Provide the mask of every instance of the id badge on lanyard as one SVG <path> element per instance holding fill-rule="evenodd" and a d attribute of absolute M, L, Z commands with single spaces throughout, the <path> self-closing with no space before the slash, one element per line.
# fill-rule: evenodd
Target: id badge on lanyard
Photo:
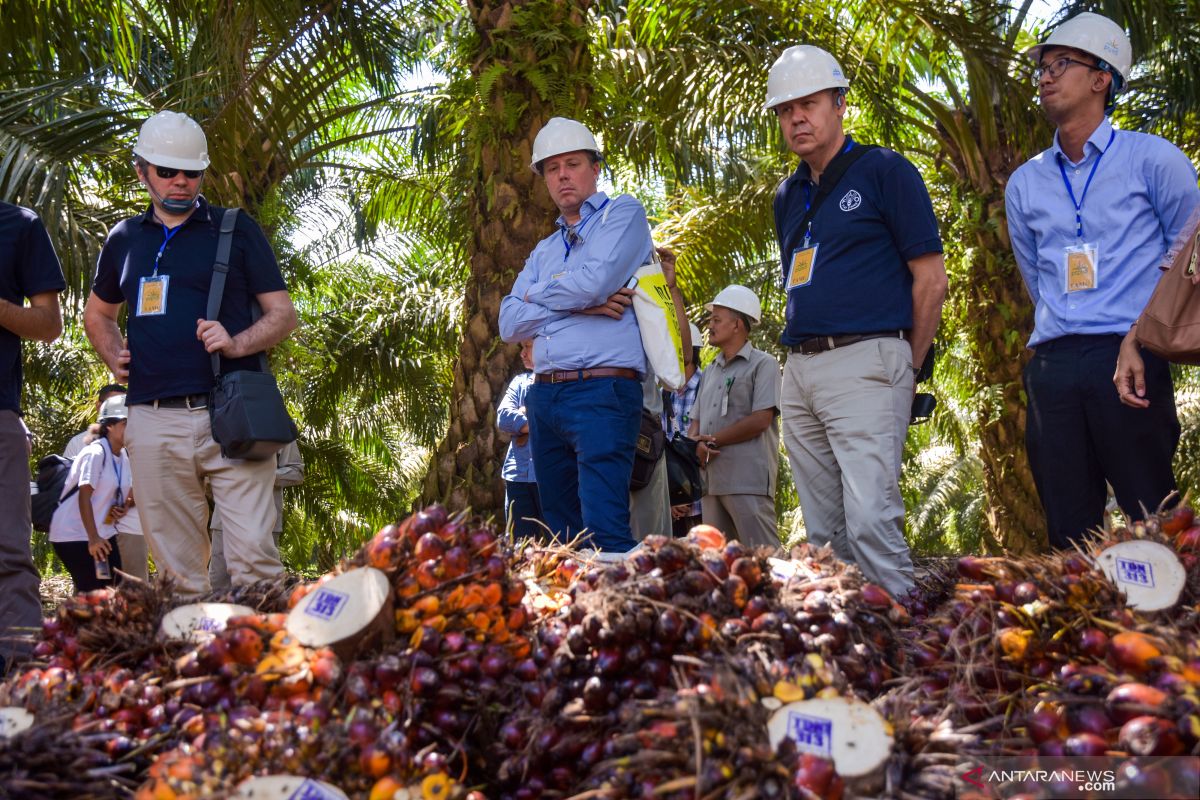
<path fill-rule="evenodd" d="M 177 232 L 182 229 L 182 225 L 170 230 L 164 223 L 163 227 L 164 238 L 155 257 L 153 273 L 149 276 L 140 278 L 139 282 L 135 314 L 139 317 L 161 315 L 166 314 L 169 284 L 169 275 L 159 275 L 159 263 L 168 244 Z"/>
<path fill-rule="evenodd" d="M 791 263 L 785 284 L 785 291 L 789 292 L 795 289 L 811 285 L 819 244 L 811 241 L 812 223 L 811 218 L 807 224 L 802 244 L 793 251 Z M 806 216 L 811 208 L 810 188 L 805 185 L 805 210 Z"/>
<path fill-rule="evenodd" d="M 1096 243 L 1085 241 L 1082 215 L 1082 211 L 1086 196 L 1103 156 L 1112 145 L 1116 133 L 1115 129 L 1111 132 L 1107 145 L 1098 154 L 1090 170 L 1079 198 L 1076 199 L 1074 189 L 1067 175 L 1066 167 L 1061 153 L 1056 154 L 1061 177 L 1075 212 L 1075 226 L 1076 244 L 1063 248 L 1064 287 L 1067 294 L 1097 289 L 1099 285 L 1099 249 Z"/>
<path fill-rule="evenodd" d="M 1073 246 L 1064 247 L 1065 292 L 1070 293 L 1091 290 L 1098 288 L 1098 246 L 1093 243 L 1081 242 Z"/>
<path fill-rule="evenodd" d="M 169 275 L 144 276 L 140 279 L 137 300 L 136 316 L 140 317 L 147 316 L 162 315 L 166 314 L 169 282 Z"/>

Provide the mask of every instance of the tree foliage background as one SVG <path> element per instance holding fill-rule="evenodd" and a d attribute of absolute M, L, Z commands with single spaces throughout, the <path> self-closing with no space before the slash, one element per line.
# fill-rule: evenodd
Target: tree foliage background
<path fill-rule="evenodd" d="M 518 366 L 516 350 L 495 337 L 498 307 L 533 243 L 550 232 L 555 211 L 528 163 L 535 131 L 553 114 L 580 118 L 599 134 L 608 157 L 607 183 L 641 197 L 657 223 L 655 238 L 679 252 L 680 280 L 698 322 L 704 302 L 730 281 L 750 285 L 764 298 L 769 322 L 756 334 L 759 347 L 774 348 L 783 311 L 769 202 L 776 185 L 795 165 L 761 106 L 768 66 L 787 44 L 811 42 L 834 52 L 852 79 L 850 131 L 905 152 L 923 171 L 941 218 L 952 282 L 934 384 L 942 405 L 931 424 L 910 431 L 904 479 L 911 540 L 924 551 L 1033 548 L 1042 524 L 1022 445 L 1024 402 L 1019 381 L 1031 311 L 1007 244 L 1002 192 L 1009 173 L 1051 140 L 1019 52 L 1076 10 L 1094 9 L 1118 19 L 1131 33 L 1137 58 L 1131 90 L 1116 114 L 1122 126 L 1161 133 L 1200 157 L 1200 9 L 1193 0 L 1108 0 L 1055 7 L 988 0 L 661 3 L 648 0 L 341 1 L 93 0 L 0 0 L 0 198 L 37 209 L 54 236 L 68 279 L 66 334 L 51 346 L 26 345 L 26 407 L 39 454 L 56 451 L 91 415 L 93 391 L 108 380 L 82 335 L 79 319 L 96 253 L 111 225 L 145 203 L 130 167 L 129 149 L 142 118 L 163 107 L 190 113 L 206 128 L 213 162 L 204 190 L 215 203 L 243 205 L 271 234 L 303 324 L 272 358 L 301 428 L 309 479 L 288 495 L 284 557 L 295 568 L 324 568 L 378 525 L 423 499 L 502 514 L 498 470 L 507 441 L 495 431 L 495 405 Z M 1196 379 L 1181 371 L 1181 481 L 1192 486 L 1200 432 L 1195 411 Z M 789 487 L 778 503 L 787 525 L 795 502 Z"/>

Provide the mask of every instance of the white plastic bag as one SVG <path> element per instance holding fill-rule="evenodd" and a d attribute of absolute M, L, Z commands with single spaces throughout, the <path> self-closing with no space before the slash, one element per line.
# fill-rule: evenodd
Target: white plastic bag
<path fill-rule="evenodd" d="M 665 279 L 657 253 L 653 253 L 653 260 L 637 270 L 633 299 L 633 305 L 640 331 L 642 343 L 651 367 L 660 383 L 671 391 L 675 391 L 684 385 L 684 356 L 680 329 L 673 300 Z"/>

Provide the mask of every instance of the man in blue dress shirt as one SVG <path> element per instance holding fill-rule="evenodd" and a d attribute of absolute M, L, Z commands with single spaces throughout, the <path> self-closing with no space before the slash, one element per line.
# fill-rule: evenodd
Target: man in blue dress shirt
<path fill-rule="evenodd" d="M 623 552 L 636 546 L 630 530 L 629 487 L 642 403 L 641 380 L 647 367 L 637 322 L 631 308 L 631 292 L 624 288 L 639 267 L 649 260 L 652 244 L 644 207 L 628 194 L 611 198 L 596 190 L 602 156 L 591 132 L 577 121 L 553 117 L 535 137 L 531 167 L 541 175 L 560 213 L 555 231 L 536 246 L 501 306 L 499 321 L 502 340 L 510 343 L 532 338 L 535 378 L 525 398 L 533 456 L 546 523 L 556 535 L 568 540 L 586 530 L 590 546 L 602 551 Z"/>
<path fill-rule="evenodd" d="M 1144 507 L 1154 510 L 1175 487 L 1171 463 L 1180 433 L 1168 364 L 1146 353 L 1144 396 L 1155 398 L 1145 409 L 1123 406 L 1110 388 L 1122 337 L 1129 331 L 1159 280 L 1159 265 L 1166 250 L 1200 200 L 1195 170 L 1182 151 L 1160 137 L 1115 129 L 1106 117 L 1128 77 L 1132 59 L 1129 39 L 1115 22 L 1097 14 L 1081 13 L 1059 26 L 1044 43 L 1030 49 L 1043 112 L 1058 127 L 1051 147 L 1018 168 L 1006 188 L 1007 218 L 1014 253 L 1035 307 L 1035 328 L 1028 345 L 1035 351 L 1024 375 L 1028 404 L 1026 441 L 1031 467 L 1046 514 L 1050 545 L 1061 549 L 1102 523 L 1109 482 L 1124 513 L 1138 520 Z"/>

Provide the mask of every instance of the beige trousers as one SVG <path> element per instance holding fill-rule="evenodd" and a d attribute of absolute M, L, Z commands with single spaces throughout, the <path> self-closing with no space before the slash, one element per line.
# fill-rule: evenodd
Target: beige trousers
<path fill-rule="evenodd" d="M 669 489 L 667 481 L 666 461 L 665 455 L 659 459 L 654 469 L 649 483 L 640 490 L 630 492 L 630 516 L 631 532 L 635 540 L 640 541 L 653 534 L 672 537 L 672 524 L 669 505 Z"/>
<path fill-rule="evenodd" d="M 913 587 L 913 567 L 903 531 L 905 510 L 898 483 L 913 394 L 911 347 L 906 340 L 881 338 L 868 340 L 814 355 L 789 354 L 784 370 L 781 399 L 782 438 L 788 455 L 809 541 L 819 545 L 831 545 L 840 559 L 857 564 L 866 576 L 896 596 Z"/>
<path fill-rule="evenodd" d="M 210 549 L 204 479 L 209 478 L 214 501 L 224 518 L 224 549 L 233 585 L 243 585 L 284 572 L 272 534 L 276 513 L 272 495 L 276 465 L 275 459 L 249 461 L 224 458 L 212 437 L 207 409 L 159 408 L 143 404 L 130 407 L 127 434 L 143 531 L 157 567 L 173 576 L 183 596 L 197 596 L 210 591 L 208 572 Z"/>
<path fill-rule="evenodd" d="M 716 527 L 730 539 L 736 539 L 746 545 L 755 547 L 764 546 L 779 548 L 781 544 L 778 535 L 778 526 L 776 518 L 774 499 L 767 495 L 743 494 L 723 494 L 719 495 L 705 495 L 702 499 L 702 515 L 704 523 Z"/>
<path fill-rule="evenodd" d="M 122 571 L 139 578 L 144 581 L 148 580 L 148 546 L 145 535 L 126 533 L 118 533 L 116 539 L 122 562 Z"/>

